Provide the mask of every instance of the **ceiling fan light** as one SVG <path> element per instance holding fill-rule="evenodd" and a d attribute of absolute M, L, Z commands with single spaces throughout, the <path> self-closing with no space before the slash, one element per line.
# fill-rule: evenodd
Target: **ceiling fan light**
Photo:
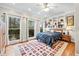
<path fill-rule="evenodd" d="M 50 9 L 54 9 L 56 7 L 50 7 Z"/>
<path fill-rule="evenodd" d="M 45 8 L 44 11 L 47 11 L 45 12 L 49 11 L 49 8 Z"/>
<path fill-rule="evenodd" d="M 14 5 L 15 5 L 15 3 L 11 3 Z"/>
<path fill-rule="evenodd" d="M 30 8 L 28 8 L 28 11 L 32 11 L 32 9 Z"/>

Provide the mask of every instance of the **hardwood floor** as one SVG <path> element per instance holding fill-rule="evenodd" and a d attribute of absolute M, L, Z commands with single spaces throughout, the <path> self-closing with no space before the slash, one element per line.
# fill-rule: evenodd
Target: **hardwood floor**
<path fill-rule="evenodd" d="M 75 43 L 71 42 L 67 42 L 68 44 L 61 56 L 75 56 Z M 56 43 L 54 44 L 53 44 L 52 48 L 56 48 L 54 47 L 58 44 Z M 64 42 L 66 42 L 65 40 Z"/>
<path fill-rule="evenodd" d="M 68 44 L 68 45 L 64 51 L 62 55 L 63 56 L 75 56 L 75 43 L 71 43 L 73 42 L 69 43 Z"/>

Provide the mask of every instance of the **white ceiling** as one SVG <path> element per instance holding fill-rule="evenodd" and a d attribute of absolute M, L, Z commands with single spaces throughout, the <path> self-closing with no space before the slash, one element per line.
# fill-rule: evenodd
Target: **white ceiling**
<path fill-rule="evenodd" d="M 42 6 L 41 8 L 40 3 L 14 3 L 16 4 L 12 3 L 0 3 L 0 6 L 4 6 L 16 9 L 17 10 L 19 10 L 24 12 L 28 14 L 29 15 L 31 15 L 35 17 L 37 16 L 38 17 L 50 17 L 51 16 L 60 14 L 66 12 L 73 10 L 74 10 L 74 4 L 72 3 L 52 3 L 52 7 L 54 4 L 54 8 L 49 10 L 48 12 L 43 11 Z"/>

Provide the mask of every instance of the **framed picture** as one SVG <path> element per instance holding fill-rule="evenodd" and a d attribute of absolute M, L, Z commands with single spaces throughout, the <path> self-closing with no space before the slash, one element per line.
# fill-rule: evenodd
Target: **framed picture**
<path fill-rule="evenodd" d="M 67 19 L 67 26 L 74 26 L 74 16 L 68 16 Z"/>

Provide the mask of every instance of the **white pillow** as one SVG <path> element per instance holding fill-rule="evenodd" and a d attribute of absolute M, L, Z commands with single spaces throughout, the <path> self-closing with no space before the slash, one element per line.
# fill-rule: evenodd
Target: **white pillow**
<path fill-rule="evenodd" d="M 54 30 L 51 30 L 51 32 L 54 32 Z"/>

